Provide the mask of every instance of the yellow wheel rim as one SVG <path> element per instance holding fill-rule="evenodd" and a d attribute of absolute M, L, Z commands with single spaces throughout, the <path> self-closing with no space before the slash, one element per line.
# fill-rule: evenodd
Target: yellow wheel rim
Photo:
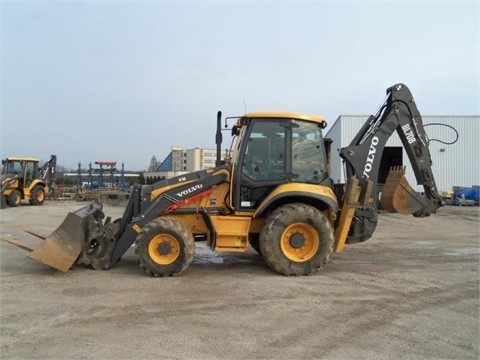
<path fill-rule="evenodd" d="M 294 223 L 286 228 L 281 237 L 281 249 L 283 253 L 289 260 L 297 262 L 304 262 L 309 260 L 315 256 L 320 246 L 320 238 L 314 228 L 308 224 L 304 223 Z"/>
<path fill-rule="evenodd" d="M 18 191 L 15 195 L 14 200 L 15 204 L 20 204 L 22 198 L 20 193 Z"/>
<path fill-rule="evenodd" d="M 168 265 L 172 263 L 179 257 L 180 253 L 180 245 L 176 238 L 169 234 L 159 234 L 152 239 L 149 244 L 148 249 L 149 254 L 153 261 L 161 265 Z"/>
<path fill-rule="evenodd" d="M 39 190 L 37 194 L 37 199 L 40 203 L 41 202 L 44 200 L 45 195 L 43 190 Z"/>

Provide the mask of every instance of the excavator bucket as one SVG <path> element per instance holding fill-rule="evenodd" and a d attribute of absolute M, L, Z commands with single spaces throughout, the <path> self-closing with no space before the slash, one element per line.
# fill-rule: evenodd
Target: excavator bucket
<path fill-rule="evenodd" d="M 40 262 L 63 272 L 67 272 L 81 255 L 87 251 L 90 243 L 90 240 L 98 236 L 98 230 L 101 225 L 101 220 L 104 216 L 102 210 L 102 205 L 98 203 L 93 203 L 74 212 L 69 213 L 61 225 L 27 256 Z"/>
<path fill-rule="evenodd" d="M 407 215 L 416 213 L 428 205 L 428 200 L 422 196 L 412 188 L 405 177 L 405 168 L 401 167 L 394 167 L 389 172 L 382 194 L 380 202 L 383 208 L 387 211 L 393 213 L 398 213 Z"/>

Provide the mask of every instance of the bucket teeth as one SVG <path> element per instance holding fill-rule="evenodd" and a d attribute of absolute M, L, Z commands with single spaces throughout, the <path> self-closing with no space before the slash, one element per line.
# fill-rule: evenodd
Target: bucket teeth
<path fill-rule="evenodd" d="M 405 167 L 392 167 L 388 175 L 382 194 L 380 202 L 383 208 L 387 211 L 392 213 L 409 214 L 413 214 L 419 211 L 428 205 L 428 200 L 415 191 L 410 185 L 405 177 Z"/>

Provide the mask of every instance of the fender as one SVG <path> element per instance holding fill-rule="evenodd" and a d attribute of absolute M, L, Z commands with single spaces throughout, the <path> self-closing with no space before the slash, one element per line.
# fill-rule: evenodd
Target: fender
<path fill-rule="evenodd" d="M 289 183 L 285 184 L 281 184 L 265 198 L 257 208 L 253 215 L 253 219 L 260 217 L 265 210 L 272 204 L 277 201 L 289 198 L 307 198 L 311 199 L 316 203 L 324 203 L 335 212 L 339 210 L 338 203 L 335 195 L 329 187 L 312 184 L 298 183 Z"/>
<path fill-rule="evenodd" d="M 38 179 L 34 179 L 31 184 L 27 187 L 24 187 L 23 190 L 23 195 L 25 198 L 29 198 L 31 196 L 31 192 L 35 186 L 39 185 L 43 187 L 46 195 L 48 194 L 46 194 L 49 189 L 47 188 L 47 184 L 43 181 Z"/>

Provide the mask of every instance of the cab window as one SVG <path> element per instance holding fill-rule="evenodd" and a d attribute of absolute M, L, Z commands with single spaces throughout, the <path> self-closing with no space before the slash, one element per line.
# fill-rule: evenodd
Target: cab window
<path fill-rule="evenodd" d="M 325 179 L 328 175 L 326 166 L 327 166 L 321 129 L 318 124 L 309 122 L 303 122 L 294 120 L 292 130 L 292 181 L 296 182 L 313 183 L 319 183 Z"/>
<path fill-rule="evenodd" d="M 242 173 L 253 181 L 267 181 L 283 179 L 285 171 L 285 127 L 278 121 L 270 121 L 266 122 L 259 122 L 255 123 L 249 137 L 243 161 Z"/>
<path fill-rule="evenodd" d="M 16 173 L 23 174 L 23 163 L 19 161 L 13 161 L 8 163 L 7 172 L 10 173 Z"/>
<path fill-rule="evenodd" d="M 286 145 L 287 121 L 280 119 L 271 119 L 264 121 L 259 120 L 254 123 L 250 133 L 246 135 L 248 139 L 246 145 L 243 158 L 241 162 L 241 166 L 240 206 L 243 208 L 255 208 L 272 190 L 276 186 L 280 183 L 286 181 L 286 150 L 285 152 Z"/>

